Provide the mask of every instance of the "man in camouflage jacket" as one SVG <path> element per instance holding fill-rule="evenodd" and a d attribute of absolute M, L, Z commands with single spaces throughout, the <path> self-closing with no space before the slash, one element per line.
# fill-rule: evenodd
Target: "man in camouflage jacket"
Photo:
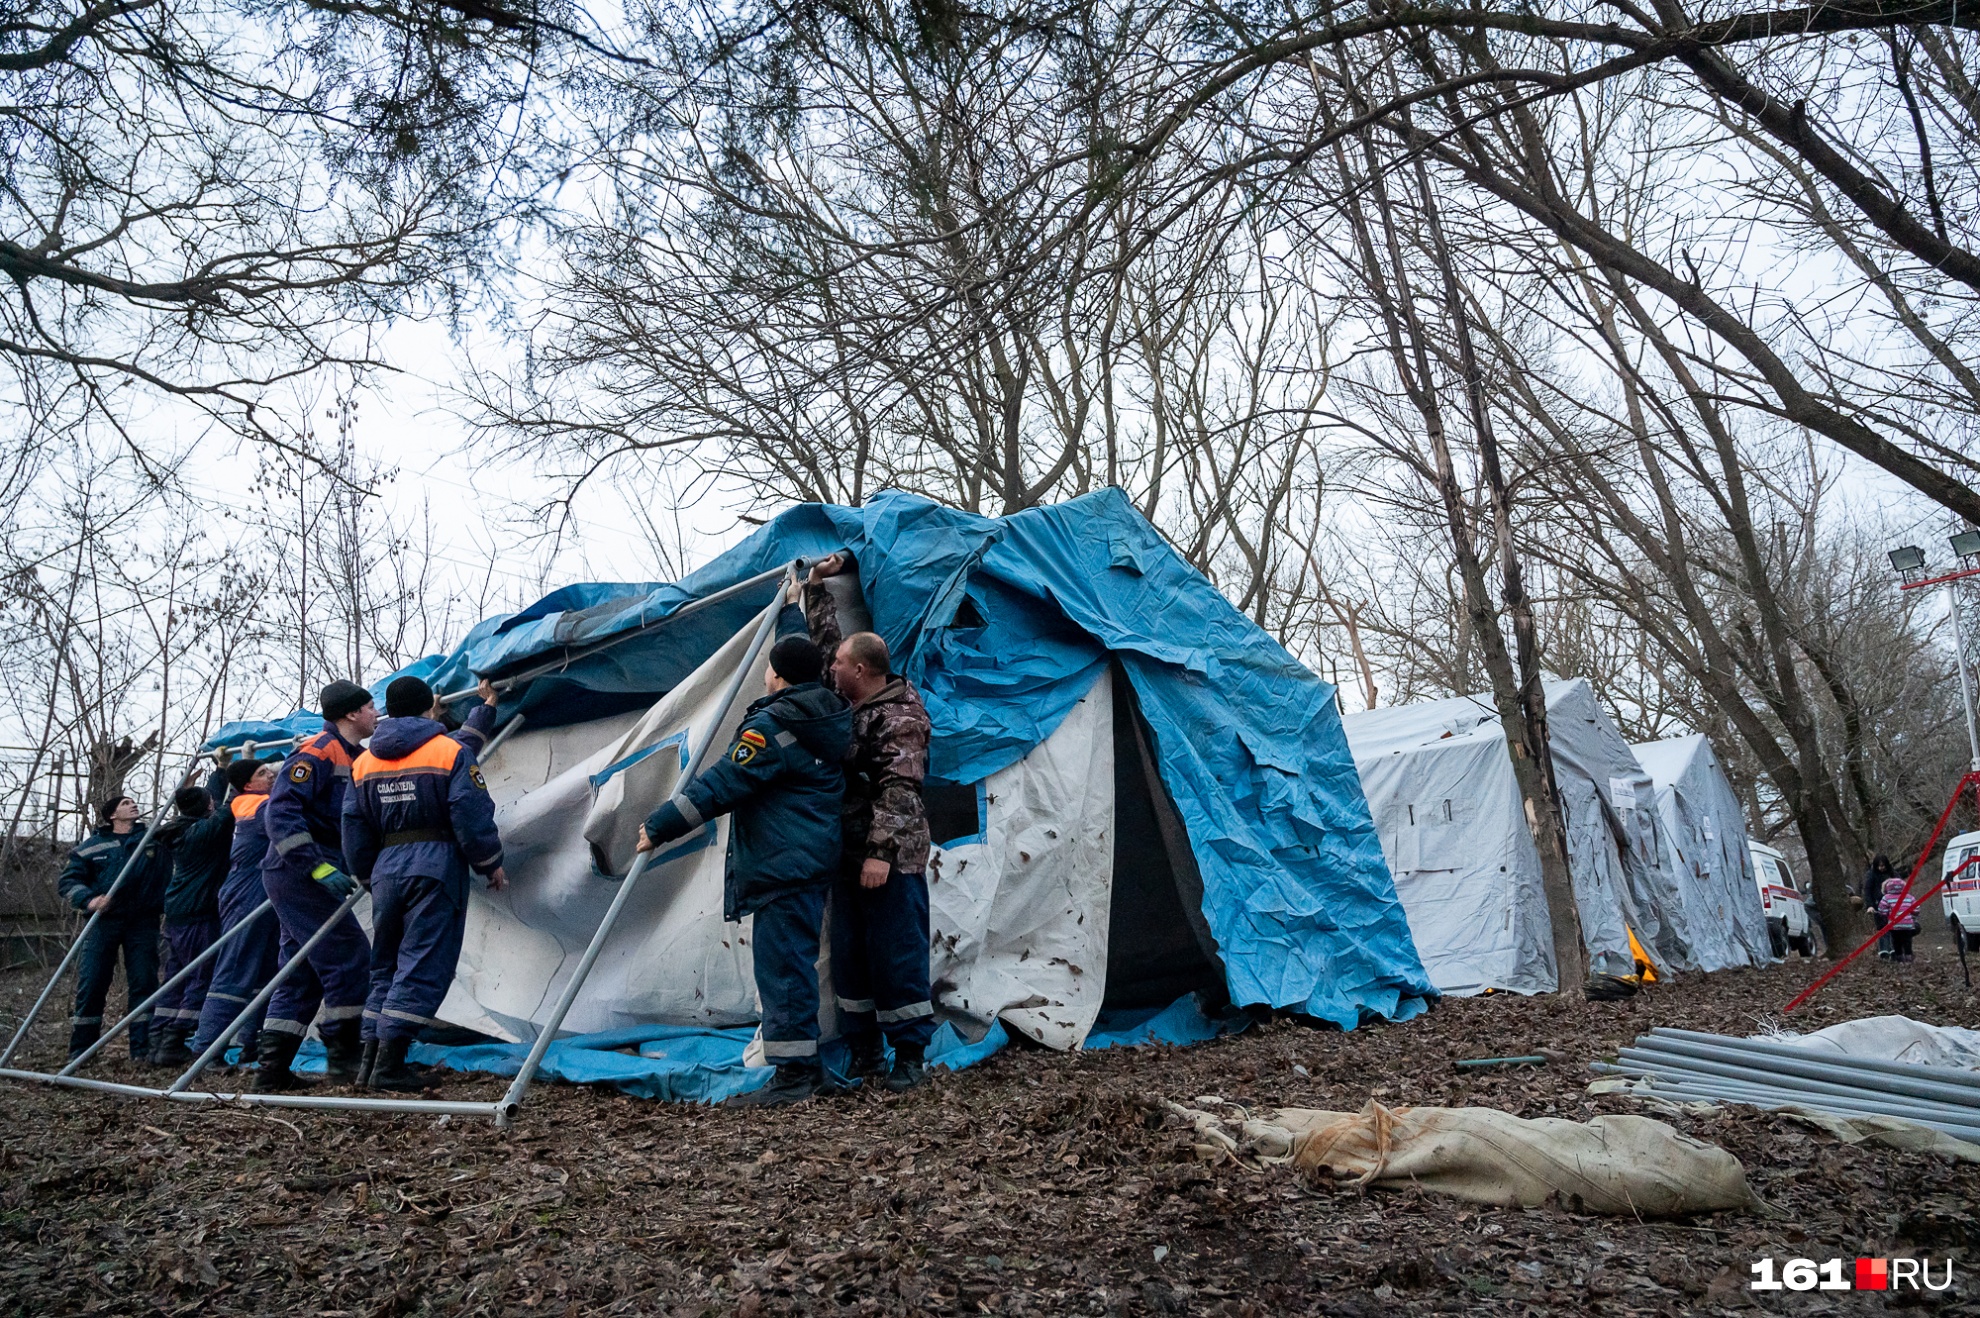
<path fill-rule="evenodd" d="M 927 713 L 913 686 L 892 672 L 885 642 L 870 631 L 841 638 L 836 604 L 823 581 L 854 566 L 846 556 L 834 555 L 812 568 L 804 593 L 805 620 L 812 639 L 829 660 L 824 682 L 853 705 L 853 734 L 846 761 L 841 873 L 831 903 L 830 930 L 833 986 L 842 1016 L 842 1033 L 853 1052 L 852 1074 L 877 1078 L 883 1074 L 881 1035 L 895 1054 L 884 1081 L 893 1092 L 907 1090 L 925 1079 L 924 1052 L 934 1027 L 929 978 L 929 904 L 926 877 L 931 837 L 922 797 L 931 729 Z"/>

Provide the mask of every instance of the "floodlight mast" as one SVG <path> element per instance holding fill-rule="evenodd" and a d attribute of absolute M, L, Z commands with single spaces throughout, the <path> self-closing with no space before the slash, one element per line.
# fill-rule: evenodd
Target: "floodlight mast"
<path fill-rule="evenodd" d="M 1963 707 L 1969 739 L 1969 772 L 1980 773 L 1980 722 L 1976 718 L 1973 684 L 1968 668 L 1964 630 L 1958 587 L 1960 581 L 1980 574 L 1980 531 L 1969 529 L 1949 536 L 1949 545 L 1963 566 L 1952 572 L 1925 578 L 1925 552 L 1919 546 L 1902 546 L 1889 552 L 1890 563 L 1901 577 L 1900 591 L 1907 591 L 1937 585 L 1945 587 L 1955 642 L 1955 661 L 1960 681 Z"/>

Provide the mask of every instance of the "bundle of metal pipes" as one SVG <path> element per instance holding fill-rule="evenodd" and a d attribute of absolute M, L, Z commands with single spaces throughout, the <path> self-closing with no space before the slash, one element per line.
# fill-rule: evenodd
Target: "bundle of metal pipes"
<path fill-rule="evenodd" d="M 1842 1116 L 1887 1116 L 1913 1122 L 1974 1143 L 1980 1143 L 1980 1074 L 1950 1067 L 1919 1065 L 1860 1058 L 1769 1041 L 1658 1027 L 1621 1050 L 1617 1063 L 1597 1062 L 1590 1068 L 1601 1074 L 1635 1077 L 1649 1082 L 1639 1093 L 1680 1102 L 1736 1103 L 1766 1109 L 1797 1107 Z"/>

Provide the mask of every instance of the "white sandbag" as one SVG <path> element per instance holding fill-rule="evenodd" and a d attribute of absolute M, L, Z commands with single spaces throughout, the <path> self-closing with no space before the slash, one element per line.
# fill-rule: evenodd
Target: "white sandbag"
<path fill-rule="evenodd" d="M 1360 1185 L 1393 1188 L 1414 1186 L 1473 1202 L 1504 1206 L 1535 1206 L 1554 1200 L 1572 1211 L 1655 1217 L 1670 1217 L 1752 1207 L 1757 1203 L 1738 1160 L 1724 1150 L 1682 1134 L 1662 1122 L 1643 1117 L 1603 1115 L 1585 1123 L 1550 1118 L 1526 1119 L 1488 1108 L 1386 1107 L 1371 1100 L 1359 1113 L 1294 1108 L 1250 1114 L 1229 1104 L 1220 1112 L 1169 1104 L 1169 1109 L 1191 1121 L 1199 1136 L 1198 1155 L 1212 1161 L 1289 1162 L 1310 1173 L 1322 1170 Z"/>

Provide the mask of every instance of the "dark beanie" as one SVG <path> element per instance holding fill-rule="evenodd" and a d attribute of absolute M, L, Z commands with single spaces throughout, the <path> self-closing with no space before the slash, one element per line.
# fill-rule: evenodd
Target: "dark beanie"
<path fill-rule="evenodd" d="M 817 682 L 823 671 L 823 659 L 819 648 L 804 636 L 791 635 L 778 640 L 771 649 L 769 659 L 770 666 L 783 680 L 794 685 Z"/>
<path fill-rule="evenodd" d="M 244 790 L 260 767 L 261 761 L 253 759 L 240 758 L 229 763 L 225 770 L 227 781 L 237 791 Z"/>
<path fill-rule="evenodd" d="M 353 682 L 338 679 L 324 687 L 320 694 L 320 704 L 322 715 L 326 721 L 334 722 L 358 711 L 374 700 L 369 691 Z"/>
<path fill-rule="evenodd" d="M 431 686 L 419 677 L 407 675 L 394 679 L 386 688 L 386 715 L 394 718 L 426 715 L 433 705 L 435 697 Z"/>
<path fill-rule="evenodd" d="M 174 805 L 179 814 L 189 817 L 203 817 L 211 811 L 213 805 L 212 798 L 205 788 L 197 785 L 189 785 L 176 790 L 174 797 Z"/>

